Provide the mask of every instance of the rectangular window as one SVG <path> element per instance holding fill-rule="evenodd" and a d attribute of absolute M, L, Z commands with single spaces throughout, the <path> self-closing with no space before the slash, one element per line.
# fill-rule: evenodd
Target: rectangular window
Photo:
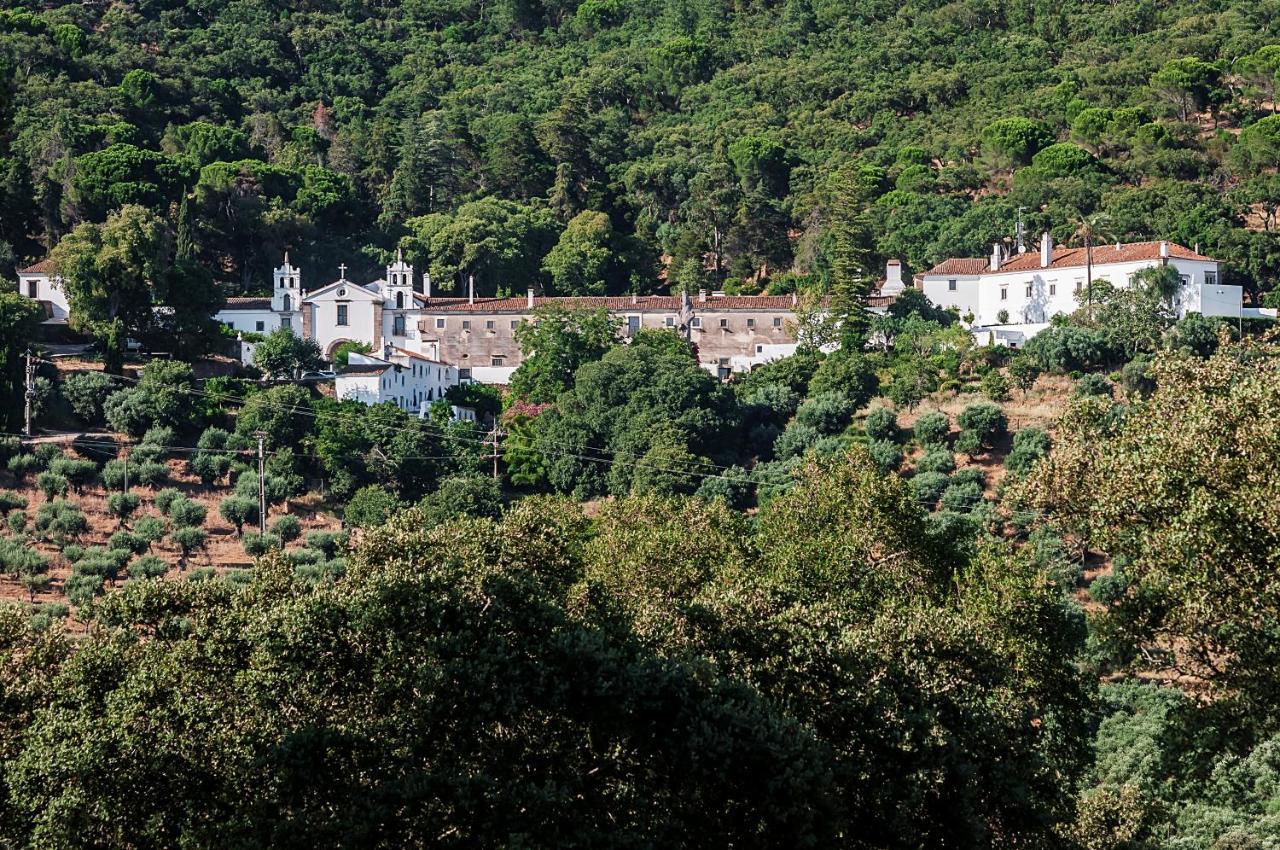
<path fill-rule="evenodd" d="M 38 280 L 28 280 L 28 294 L 31 299 L 36 299 L 38 296 Z"/>
<path fill-rule="evenodd" d="M 1185 288 L 1190 285 L 1191 280 L 1190 276 L 1186 275 L 1179 275 L 1180 281 L 1181 286 Z"/>
<path fill-rule="evenodd" d="M 669 328 L 673 328 L 675 324 L 675 318 L 670 316 L 665 318 L 665 327 Z"/>
<path fill-rule="evenodd" d="M 288 330 L 292 330 L 292 321 L 290 317 L 282 317 L 281 322 L 281 327 Z"/>
<path fill-rule="evenodd" d="M 1205 274 L 1205 284 L 1208 286 L 1215 286 L 1218 282 L 1218 277 L 1217 272 L 1207 271 Z"/>
<path fill-rule="evenodd" d="M 782 328 L 782 317 L 774 317 L 772 321 L 773 328 Z"/>
<path fill-rule="evenodd" d="M 699 329 L 702 327 L 701 318 L 695 317 L 691 319 L 690 325 L 692 328 Z"/>
<path fill-rule="evenodd" d="M 1056 295 L 1056 283 L 1049 283 L 1049 295 L 1052 296 Z"/>
<path fill-rule="evenodd" d="M 510 323 L 510 329 L 514 331 L 518 328 L 519 321 L 513 319 Z"/>
<path fill-rule="evenodd" d="M 470 368 L 459 368 L 458 373 L 459 380 L 470 381 L 472 376 Z"/>
<path fill-rule="evenodd" d="M 641 324 L 641 317 L 632 315 L 626 317 L 628 336 L 634 336 L 640 328 Z"/>
<path fill-rule="evenodd" d="M 462 320 L 462 330 L 470 330 L 470 320 Z"/>
<path fill-rule="evenodd" d="M 486 329 L 491 331 L 495 329 L 495 322 L 491 320 L 487 320 L 485 324 Z"/>
<path fill-rule="evenodd" d="M 727 329 L 729 325 L 728 319 L 722 317 L 719 321 L 719 327 L 723 329 Z"/>
<path fill-rule="evenodd" d="M 1004 301 L 1008 299 L 1008 290 L 1006 287 L 1002 287 L 1000 291 L 1000 300 Z"/>
<path fill-rule="evenodd" d="M 445 318 L 436 318 L 435 325 L 436 329 L 445 329 Z"/>
<path fill-rule="evenodd" d="M 1033 293 L 1033 284 L 1027 284 L 1025 288 L 1025 298 L 1031 298 Z"/>
<path fill-rule="evenodd" d="M 956 279 L 948 279 L 948 291 L 956 291 L 958 283 Z"/>
<path fill-rule="evenodd" d="M 393 317 L 393 323 L 392 334 L 395 336 L 405 336 L 405 317 L 402 315 L 397 315 Z"/>
<path fill-rule="evenodd" d="M 263 332 L 265 329 L 265 325 L 264 321 L 256 321 L 255 328 L 257 332 Z"/>
<path fill-rule="evenodd" d="M 496 355 L 491 358 L 491 365 L 495 367 L 501 367 L 505 365 L 505 357 L 503 356 Z"/>
<path fill-rule="evenodd" d="M 746 321 L 746 328 L 751 329 L 755 327 L 755 318 L 747 318 Z"/>
<path fill-rule="evenodd" d="M 1077 279 L 1074 283 L 1074 291 L 1077 293 L 1081 292 L 1083 287 L 1083 281 Z"/>
<path fill-rule="evenodd" d="M 341 304 L 337 306 L 337 317 L 336 324 L 339 326 L 348 326 L 348 305 Z"/>

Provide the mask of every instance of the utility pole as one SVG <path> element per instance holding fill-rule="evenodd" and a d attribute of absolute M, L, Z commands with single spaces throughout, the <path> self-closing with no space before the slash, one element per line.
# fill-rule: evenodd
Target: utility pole
<path fill-rule="evenodd" d="M 35 379 L 33 352 L 29 347 L 25 353 L 25 380 L 24 403 L 24 434 L 29 439 L 32 435 L 32 426 L 33 404 L 36 395 L 34 377 Z"/>
<path fill-rule="evenodd" d="M 260 535 L 264 535 L 266 531 L 266 518 L 265 473 L 265 461 L 264 440 L 266 435 L 265 431 L 255 431 L 254 435 L 257 439 L 259 487 L 259 515 Z"/>
<path fill-rule="evenodd" d="M 489 437 L 492 447 L 492 476 L 495 481 L 499 479 L 499 472 L 498 463 L 499 459 L 498 446 L 498 439 L 502 435 L 496 422 L 489 435 Z"/>
<path fill-rule="evenodd" d="M 127 449 L 123 453 L 123 492 L 127 493 L 129 490 L 128 466 L 129 458 L 129 453 Z"/>

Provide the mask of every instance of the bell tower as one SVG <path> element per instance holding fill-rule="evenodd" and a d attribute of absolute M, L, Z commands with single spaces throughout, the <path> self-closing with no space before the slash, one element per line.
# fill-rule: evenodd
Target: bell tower
<path fill-rule="evenodd" d="M 302 295 L 300 284 L 300 270 L 290 264 L 288 253 L 285 252 L 282 265 L 274 270 L 273 277 L 274 281 L 272 301 L 272 310 L 288 317 L 300 310 L 300 302 Z"/>
<path fill-rule="evenodd" d="M 413 308 L 414 282 L 414 275 L 413 266 L 404 261 L 402 249 L 398 249 L 395 263 L 386 266 L 387 294 L 385 308 L 391 310 L 408 310 Z"/>

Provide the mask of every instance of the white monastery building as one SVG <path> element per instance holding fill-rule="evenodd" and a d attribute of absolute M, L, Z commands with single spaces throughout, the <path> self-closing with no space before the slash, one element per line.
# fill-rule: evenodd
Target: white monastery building
<path fill-rule="evenodd" d="M 338 372 L 334 381 L 335 397 L 341 400 L 354 400 L 370 405 L 388 402 L 417 415 L 425 415 L 431 404 L 443 398 L 450 387 L 458 384 L 458 371 L 456 367 L 433 360 L 416 353 L 386 343 L 379 357 L 352 352 L 348 356 L 348 366 Z"/>
<path fill-rule="evenodd" d="M 1055 315 L 1073 313 L 1080 305 L 1078 298 L 1086 288 L 1086 249 L 1055 246 L 1049 233 L 1042 234 L 1039 252 L 1006 253 L 1003 243 L 994 244 L 990 258 L 949 258 L 917 277 L 917 284 L 935 306 L 954 309 L 977 336 L 988 333 L 997 341 L 1016 346 L 1045 327 Z M 1156 266 L 1172 266 L 1179 275 L 1182 285 L 1174 301 L 1179 318 L 1194 312 L 1209 316 L 1237 318 L 1245 314 L 1241 287 L 1222 284 L 1220 262 L 1176 243 L 1164 241 L 1099 245 L 1092 248 L 1092 278 L 1095 283 L 1105 281 L 1120 289 L 1128 286 L 1134 273 Z"/>

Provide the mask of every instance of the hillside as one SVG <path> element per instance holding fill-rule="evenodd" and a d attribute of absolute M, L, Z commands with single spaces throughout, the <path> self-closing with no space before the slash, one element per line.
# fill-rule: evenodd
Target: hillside
<path fill-rule="evenodd" d="M 916 273 L 947 254 L 985 255 L 990 239 L 1011 236 L 1020 206 L 1030 233 L 1047 226 L 1065 240 L 1076 217 L 1106 213 L 1108 237 L 1197 243 L 1227 262 L 1231 281 L 1269 290 L 1280 262 L 1275 220 L 1276 126 L 1264 119 L 1273 107 L 1280 15 L 1276 2 L 1008 2 L 898 3 L 809 0 L 743 4 L 698 0 L 454 3 L 417 0 L 401 3 L 167 1 L 125 4 L 44 2 L 0 12 L 0 128 L 3 267 L 40 257 L 69 229 L 130 201 L 153 206 L 169 219 L 179 242 L 224 280 L 252 290 L 286 247 L 318 283 L 345 261 L 369 276 L 398 242 L 444 286 L 473 273 L 481 292 L 522 289 L 530 280 L 561 293 L 654 288 L 664 275 L 679 286 L 837 285 L 854 270 L 900 256 Z"/>

